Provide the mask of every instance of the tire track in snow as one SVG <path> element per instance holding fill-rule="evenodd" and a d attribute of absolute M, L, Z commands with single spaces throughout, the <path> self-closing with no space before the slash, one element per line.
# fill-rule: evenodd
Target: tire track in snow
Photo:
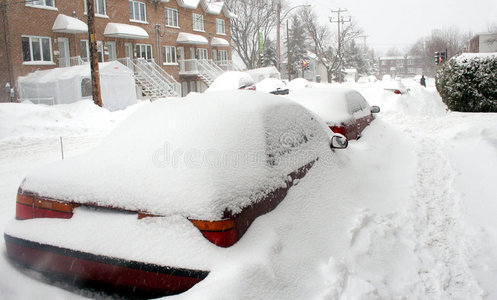
<path fill-rule="evenodd" d="M 452 186 L 454 179 L 454 173 L 447 158 L 443 152 L 442 144 L 436 138 L 437 120 L 427 120 L 403 123 L 405 130 L 414 140 L 417 146 L 418 165 L 416 179 L 411 196 L 411 202 L 413 206 L 407 213 L 407 224 L 412 227 L 413 238 L 416 243 L 413 250 L 418 259 L 418 273 L 425 290 L 425 295 L 430 298 L 459 299 L 468 299 L 483 294 L 467 263 L 467 259 L 464 254 L 464 234 L 459 221 L 459 209 L 458 195 Z"/>

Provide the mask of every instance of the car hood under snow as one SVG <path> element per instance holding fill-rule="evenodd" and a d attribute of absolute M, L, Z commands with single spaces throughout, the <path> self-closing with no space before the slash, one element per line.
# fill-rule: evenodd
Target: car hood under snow
<path fill-rule="evenodd" d="M 319 151 L 329 151 L 326 133 L 320 128 L 315 127 L 316 122 L 306 110 L 286 99 L 267 94 L 250 91 L 223 91 L 200 96 L 156 101 L 142 108 L 127 119 L 93 150 L 81 156 L 56 162 L 35 170 L 26 176 L 20 187 L 22 191 L 35 193 L 39 196 L 71 202 L 137 211 L 160 215 L 181 215 L 192 218 L 220 219 L 226 210 L 236 213 L 268 192 L 285 185 L 288 174 L 297 168 L 319 157 Z M 273 164 L 268 164 L 268 154 L 279 152 L 278 145 L 267 144 L 269 139 L 278 142 L 292 142 L 302 130 L 312 133 L 313 139 L 305 144 L 299 156 Z M 309 117 L 302 118 L 307 112 Z"/>

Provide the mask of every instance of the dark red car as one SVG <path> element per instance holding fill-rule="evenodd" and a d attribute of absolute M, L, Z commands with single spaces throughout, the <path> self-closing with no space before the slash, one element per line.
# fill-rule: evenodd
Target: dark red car
<path fill-rule="evenodd" d="M 374 114 L 380 111 L 379 106 L 370 106 L 364 97 L 356 90 L 349 88 L 333 86 L 327 87 L 315 87 L 291 91 L 288 97 L 297 102 L 318 115 L 333 132 L 342 134 L 348 139 L 356 139 L 360 138 L 362 131 L 375 119 Z"/>
<path fill-rule="evenodd" d="M 281 97 L 259 92 L 243 91 L 222 91 L 182 98 L 157 101 L 145 106 L 127 119 L 97 147 L 84 155 L 59 161 L 33 171 L 26 176 L 19 188 L 16 207 L 16 218 L 7 227 L 4 233 L 8 257 L 14 261 L 42 273 L 80 285 L 121 293 L 127 296 L 154 297 L 183 292 L 208 276 L 212 269 L 222 263 L 224 257 L 222 247 L 230 247 L 239 241 L 257 217 L 274 209 L 283 200 L 295 181 L 305 176 L 321 156 L 332 148 L 346 148 L 347 142 L 341 135 L 331 137 L 316 117 L 301 106 Z"/>

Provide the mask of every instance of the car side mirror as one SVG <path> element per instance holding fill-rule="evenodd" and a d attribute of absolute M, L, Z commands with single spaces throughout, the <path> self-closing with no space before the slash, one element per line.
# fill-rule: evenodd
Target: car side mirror
<path fill-rule="evenodd" d="M 378 106 L 372 106 L 371 109 L 371 113 L 379 113 L 380 111 L 380 107 Z"/>
<path fill-rule="evenodd" d="M 332 135 L 330 147 L 332 149 L 343 149 L 347 148 L 348 144 L 348 140 L 342 135 L 334 135 L 333 137 Z"/>

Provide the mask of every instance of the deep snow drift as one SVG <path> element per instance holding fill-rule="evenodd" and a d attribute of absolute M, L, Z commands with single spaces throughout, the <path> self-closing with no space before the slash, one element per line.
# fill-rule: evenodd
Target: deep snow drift
<path fill-rule="evenodd" d="M 379 105 L 382 110 L 375 121 L 364 131 L 361 140 L 349 142 L 349 148 L 331 153 L 329 159 L 320 160 L 296 186 L 292 187 L 286 199 L 272 212 L 257 219 L 238 244 L 223 250 L 224 262 L 217 265 L 206 279 L 185 293 L 172 298 L 183 299 L 380 299 L 397 298 L 432 299 L 497 299 L 497 226 L 495 196 L 497 173 L 497 114 L 448 113 L 430 81 L 426 90 L 413 81 L 404 81 L 411 90 L 407 95 L 396 95 L 383 89 L 376 83 L 354 85 L 372 105 Z M 0 132 L 0 229 L 14 217 L 16 191 L 21 179 L 34 167 L 60 159 L 59 136 L 69 133 L 64 146 L 67 156 L 73 156 L 95 146 L 122 117 L 116 114 L 97 110 L 88 116 L 74 108 L 70 118 L 61 118 L 60 107 L 36 106 L 18 110 L 20 104 L 0 104 L 1 121 Z M 9 264 L 5 257 L 5 246 L 2 242 L 0 298 L 21 299 L 30 297 L 58 299 L 80 298 L 86 291 L 69 292 L 37 280 Z M 105 126 L 89 126 L 84 120 L 98 115 Z M 31 114 L 37 116 L 36 125 L 24 120 Z M 61 119 L 67 126 L 56 125 Z M 17 117 L 22 113 L 26 114 L 22 119 Z"/>

